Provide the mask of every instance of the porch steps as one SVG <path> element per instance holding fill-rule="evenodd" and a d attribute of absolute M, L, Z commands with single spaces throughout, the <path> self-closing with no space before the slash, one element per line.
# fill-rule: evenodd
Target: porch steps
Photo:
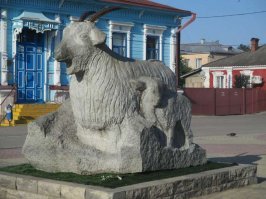
<path fill-rule="evenodd" d="M 10 122 L 10 126 L 15 126 L 21 124 L 26 124 L 34 120 L 39 117 L 55 111 L 60 107 L 60 104 L 15 104 L 15 106 L 13 108 L 13 119 L 11 123 Z M 1 125 L 2 126 L 9 126 L 9 122 L 6 120 L 5 119 Z"/>

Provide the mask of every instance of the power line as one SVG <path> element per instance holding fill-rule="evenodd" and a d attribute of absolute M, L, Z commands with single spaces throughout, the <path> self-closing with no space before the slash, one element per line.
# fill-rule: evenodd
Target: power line
<path fill-rule="evenodd" d="M 203 19 L 212 18 L 216 18 L 231 17 L 238 16 L 249 15 L 253 14 L 266 13 L 266 11 L 259 11 L 255 12 L 242 13 L 234 14 L 220 15 L 209 16 L 199 17 L 196 18 Z"/>

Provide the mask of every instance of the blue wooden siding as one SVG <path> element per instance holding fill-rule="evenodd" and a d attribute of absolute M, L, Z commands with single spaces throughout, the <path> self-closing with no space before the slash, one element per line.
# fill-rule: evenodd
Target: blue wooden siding
<path fill-rule="evenodd" d="M 170 64 L 171 46 L 170 39 L 171 41 L 171 29 L 169 28 L 164 32 L 163 37 L 163 61 L 168 67 Z"/>
<path fill-rule="evenodd" d="M 132 50 L 131 52 L 132 58 L 136 59 L 143 60 L 143 43 L 144 45 L 143 37 L 144 39 L 143 33 L 144 35 L 143 28 L 143 24 L 137 23 L 135 23 L 133 28 L 132 29 L 131 38 Z"/>

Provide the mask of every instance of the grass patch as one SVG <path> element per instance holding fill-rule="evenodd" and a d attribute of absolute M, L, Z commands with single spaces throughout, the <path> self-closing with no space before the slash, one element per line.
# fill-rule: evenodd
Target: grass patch
<path fill-rule="evenodd" d="M 113 188 L 125 186 L 139 183 L 144 182 L 162 179 L 181 176 L 211 170 L 228 167 L 236 165 L 236 164 L 219 163 L 211 162 L 207 162 L 207 164 L 199 166 L 170 170 L 159 171 L 138 173 L 128 174 L 123 174 L 105 173 L 93 175 L 80 175 L 73 173 L 50 173 L 38 170 L 37 170 L 29 164 L 26 164 L 1 168 L 0 167 L 0 171 L 38 177 L 56 180 L 63 181 L 71 182 L 80 184 L 100 186 L 104 187 Z"/>

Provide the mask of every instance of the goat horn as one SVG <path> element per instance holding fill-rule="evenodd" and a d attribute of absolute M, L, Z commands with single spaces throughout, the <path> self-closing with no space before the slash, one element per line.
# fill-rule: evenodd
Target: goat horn
<path fill-rule="evenodd" d="M 82 22 L 89 16 L 96 13 L 95 11 L 89 11 L 84 13 L 80 16 L 79 21 L 80 22 Z"/>
<path fill-rule="evenodd" d="M 101 10 L 98 11 L 90 17 L 89 21 L 94 22 L 99 18 L 104 15 L 113 11 L 123 9 L 120 7 L 109 7 L 105 8 Z"/>

